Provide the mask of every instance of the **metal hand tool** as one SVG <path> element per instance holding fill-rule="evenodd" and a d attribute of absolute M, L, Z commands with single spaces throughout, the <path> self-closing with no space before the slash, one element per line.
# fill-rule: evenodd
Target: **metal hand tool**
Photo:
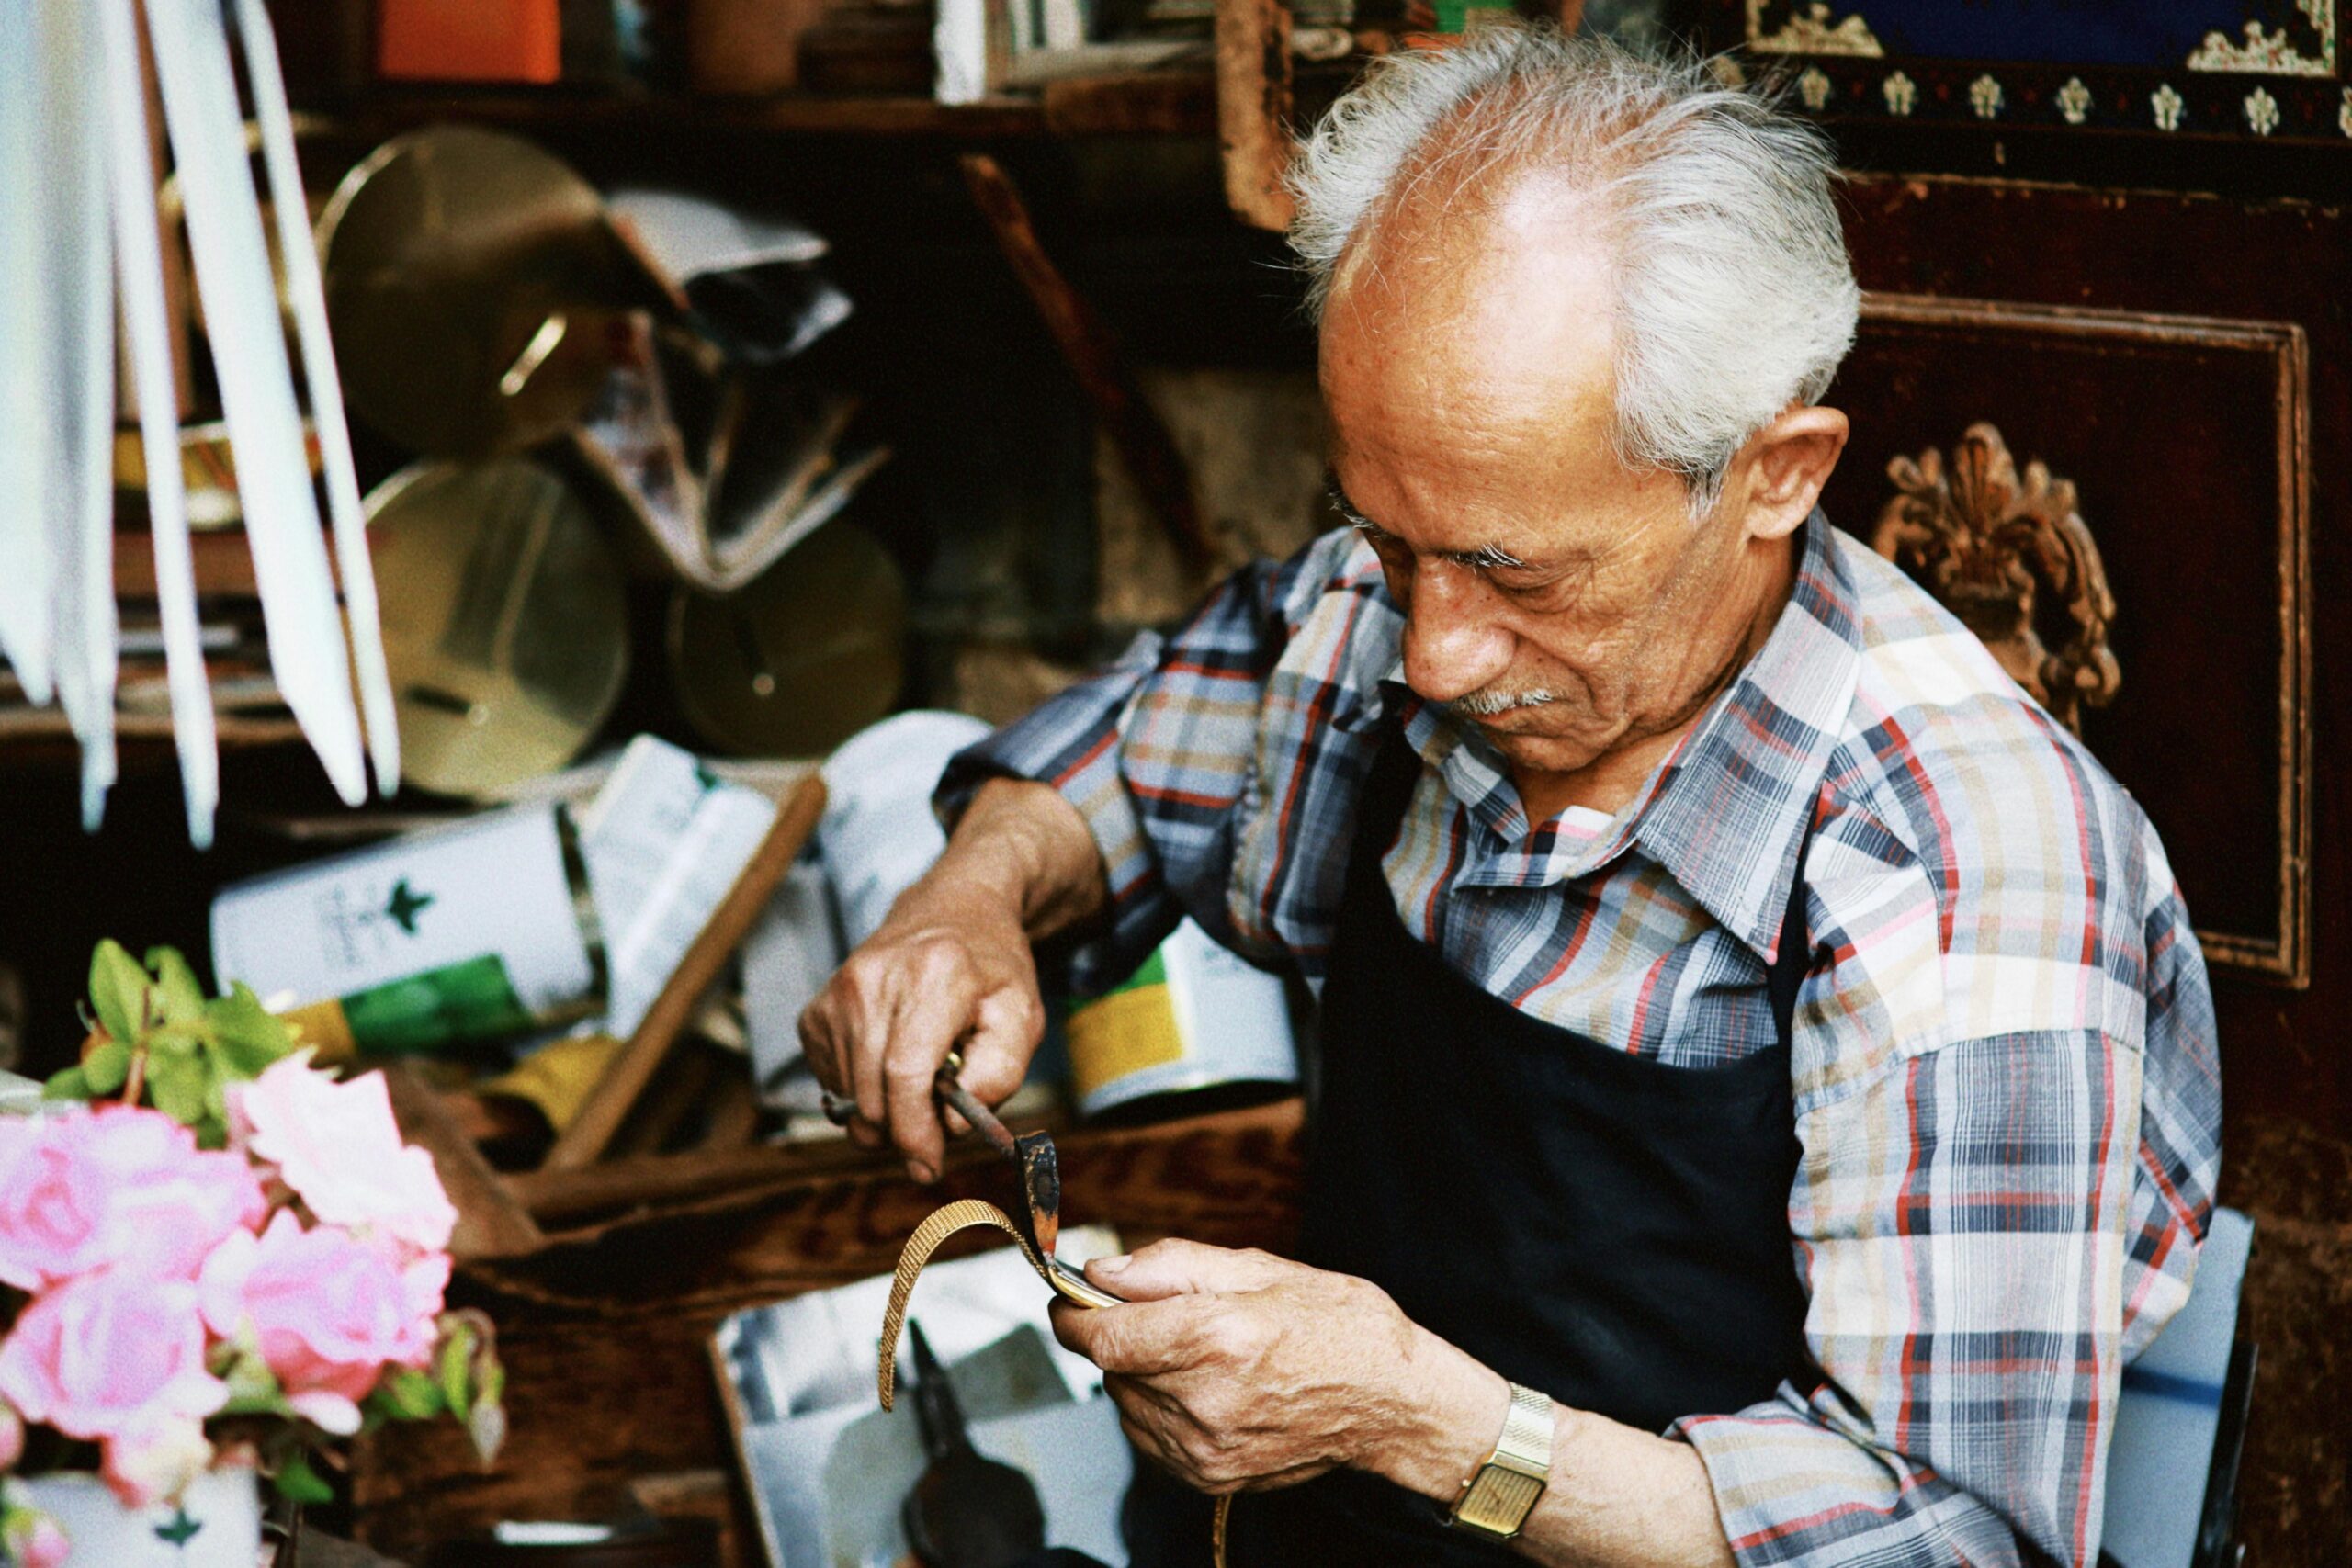
<path fill-rule="evenodd" d="M 1046 1520 L 1035 1483 L 1021 1470 L 981 1455 L 972 1445 L 956 1393 L 918 1323 L 908 1324 L 918 1380 L 913 1389 L 929 1464 L 900 1508 L 902 1524 L 910 1550 L 929 1568 L 1001 1568 L 1035 1559 L 1046 1547 Z"/>
<path fill-rule="evenodd" d="M 1021 1237 L 1044 1269 L 1085 1296 L 1115 1301 L 1055 1256 L 1059 1228 L 1060 1186 L 1057 1154 L 1050 1134 L 1041 1131 L 1014 1135 L 996 1114 L 960 1083 L 961 1054 L 951 1052 L 934 1077 L 933 1092 L 939 1102 L 961 1117 L 1012 1165 L 1019 1174 L 1023 1201 L 1020 1212 L 1012 1217 Z M 828 1118 L 843 1126 L 856 1114 L 854 1102 L 827 1094 L 823 1102 Z"/>

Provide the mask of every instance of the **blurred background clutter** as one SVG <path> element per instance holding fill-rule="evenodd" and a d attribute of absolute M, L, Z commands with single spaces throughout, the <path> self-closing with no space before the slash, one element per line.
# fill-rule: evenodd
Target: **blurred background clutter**
<path fill-rule="evenodd" d="M 1045 1546 L 1119 1561 L 1116 1524 L 1083 1505 L 1116 1490 L 1102 1402 L 1049 1341 L 1033 1281 L 1001 1254 L 941 1265 L 906 1378 L 935 1391 L 921 1423 L 871 1415 L 873 1279 L 938 1197 L 842 1138 L 800 1057 L 797 1013 L 941 848 L 929 794 L 949 755 L 1189 607 L 1230 568 L 1332 527 L 1312 330 L 1281 236 L 1292 137 L 1383 53 L 1434 46 L 1503 9 L 1715 52 L 1727 77 L 1776 81 L 1838 141 L 1853 254 L 1871 301 L 1838 395 L 1865 415 L 1825 504 L 1865 534 L 1902 463 L 1977 427 L 2076 485 L 2114 587 L 2122 689 L 2080 731 L 2164 831 L 2213 968 L 2229 1078 L 2229 1202 L 2257 1216 L 2245 1314 L 2264 1357 L 2240 1495 L 2251 1562 L 2319 1568 L 2350 1534 L 2352 1064 L 2340 709 L 2352 641 L 2326 607 L 2347 581 L 2342 473 L 2352 464 L 2352 0 L 1960 6 L 1902 0 L 39 0 L 0 11 L 0 1065 L 40 1077 L 71 1061 L 87 956 L 101 935 L 179 947 L 213 980 L 243 979 L 332 1060 L 386 1066 L 404 1133 L 430 1145 L 461 1214 L 453 1295 L 499 1320 L 514 1428 L 494 1469 L 428 1430 L 368 1436 L 317 1523 L 408 1562 L 943 1563 L 905 1506 L 933 1471 L 1011 1463 L 1028 1475 Z M 1279 1247 L 1295 1209 L 1312 1010 L 1186 925 L 1112 996 L 1060 1013 L 1008 1121 L 1064 1134 L 1064 1179 L 1102 1251 L 1163 1235 Z M 944 1193 L 1002 1196 L 986 1156 L 958 1149 Z"/>

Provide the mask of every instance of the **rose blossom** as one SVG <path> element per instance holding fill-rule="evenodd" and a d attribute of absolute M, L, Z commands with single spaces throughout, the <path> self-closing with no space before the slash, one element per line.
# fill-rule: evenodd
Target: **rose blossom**
<path fill-rule="evenodd" d="M 24 1509 L 0 1538 L 0 1549 L 8 1553 L 8 1560 L 25 1568 L 62 1568 L 70 1557 L 70 1542 L 54 1521 L 43 1514 Z"/>
<path fill-rule="evenodd" d="M 251 1338 L 296 1411 L 333 1434 L 348 1435 L 360 1424 L 357 1402 L 374 1389 L 387 1364 L 421 1368 L 430 1363 L 450 1264 L 445 1254 L 402 1258 L 387 1247 L 325 1224 L 305 1230 L 290 1212 L 280 1211 L 258 1238 L 244 1231 L 230 1235 L 205 1264 L 201 1284 L 204 1318 L 224 1338 Z"/>
<path fill-rule="evenodd" d="M 27 1421 L 45 1423 L 76 1438 L 109 1438 L 136 1423 L 203 1417 L 218 1410 L 228 1397 L 227 1386 L 205 1371 L 206 1337 L 194 1283 L 119 1268 L 85 1275 L 32 1298 L 0 1348 L 0 1393 Z"/>
<path fill-rule="evenodd" d="M 228 1231 L 259 1223 L 265 1200 L 248 1162 L 237 1154 L 200 1151 L 190 1130 L 158 1111 L 109 1105 L 99 1110 L 33 1118 L 0 1118 L 0 1280 L 29 1292 L 110 1265 L 130 1261 L 143 1273 L 189 1277 Z"/>
<path fill-rule="evenodd" d="M 103 1477 L 126 1506 L 137 1508 L 177 1495 L 212 1463 L 215 1452 L 204 1434 L 200 1419 L 166 1414 L 139 1418 L 106 1441 L 102 1468 Z"/>
<path fill-rule="evenodd" d="M 306 1053 L 280 1059 L 252 1082 L 231 1087 L 227 1096 L 233 1137 L 256 1158 L 275 1165 L 284 1181 L 322 1222 L 357 1228 L 371 1228 L 429 1253 L 447 1248 L 457 1216 L 426 1151 L 403 1145 L 382 1076 L 371 1073 L 339 1085 L 329 1074 L 308 1067 Z"/>

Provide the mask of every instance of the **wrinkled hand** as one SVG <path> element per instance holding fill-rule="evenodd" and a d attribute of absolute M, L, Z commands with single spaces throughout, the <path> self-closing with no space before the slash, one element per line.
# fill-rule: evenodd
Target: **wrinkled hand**
<path fill-rule="evenodd" d="M 1057 1300 L 1052 1309 L 1058 1340 L 1101 1366 L 1127 1434 L 1137 1446 L 1197 1490 L 1216 1495 L 1295 1483 L 1339 1466 L 1361 1465 L 1393 1435 L 1418 1424 L 1419 1382 L 1431 1347 L 1451 1349 L 1414 1326 L 1385 1292 L 1365 1280 L 1306 1267 L 1260 1251 L 1238 1251 L 1170 1239 L 1087 1267 L 1090 1279 L 1126 1299 L 1126 1304 L 1089 1310 Z"/>
<path fill-rule="evenodd" d="M 884 926 L 853 953 L 799 1019 L 799 1032 L 813 1073 L 827 1089 L 854 1100 L 857 1114 L 850 1134 L 866 1145 L 896 1145 L 916 1180 L 933 1180 L 942 1168 L 947 1132 L 932 1093 L 935 1074 L 952 1049 L 962 1051 L 961 1082 L 984 1103 L 998 1104 L 1018 1089 L 1044 1030 L 1045 1013 L 1030 944 L 1016 910 L 1000 897 L 952 886 L 923 885 L 901 899 Z"/>

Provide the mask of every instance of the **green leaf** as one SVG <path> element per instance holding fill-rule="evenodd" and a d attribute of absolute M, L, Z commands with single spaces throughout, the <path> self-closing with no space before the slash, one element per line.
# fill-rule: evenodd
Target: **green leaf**
<path fill-rule="evenodd" d="M 147 950 L 144 963 L 155 978 L 155 990 L 163 1021 L 190 1025 L 203 1020 L 206 997 L 193 969 L 178 951 L 164 945 Z"/>
<path fill-rule="evenodd" d="M 294 1049 L 293 1036 L 284 1022 L 268 1013 L 250 988 L 240 981 L 228 996 L 213 998 L 205 1004 L 204 1018 L 209 1022 L 217 1057 L 229 1075 L 240 1080 L 254 1078 Z"/>
<path fill-rule="evenodd" d="M 82 1068 L 78 1066 L 63 1069 L 46 1080 L 43 1087 L 43 1098 L 56 1100 L 90 1100 L 93 1094 Z"/>
<path fill-rule="evenodd" d="M 284 1414 L 288 1409 L 279 1382 L 257 1353 L 240 1350 L 221 1374 L 231 1392 L 220 1414 Z"/>
<path fill-rule="evenodd" d="M 80 1066 L 85 1084 L 93 1096 L 108 1096 L 119 1091 L 127 1080 L 131 1055 L 130 1048 L 119 1039 L 109 1039 L 92 1050 Z"/>
<path fill-rule="evenodd" d="M 154 1108 L 192 1129 L 207 1118 L 206 1075 L 202 1062 L 192 1054 L 185 1055 L 159 1054 L 151 1056 L 147 1078 L 149 1096 Z"/>
<path fill-rule="evenodd" d="M 142 1041 L 152 1051 L 188 1055 L 207 1047 L 207 1041 L 200 1024 L 163 1023 L 147 1031 Z"/>
<path fill-rule="evenodd" d="M 136 1039 L 144 1021 L 143 1014 L 148 975 L 119 942 L 102 939 L 94 953 L 89 979 L 91 1000 L 102 1027 L 116 1040 L 128 1043 Z"/>
<path fill-rule="evenodd" d="M 321 1478 L 305 1455 L 298 1453 L 287 1457 L 279 1465 L 274 1478 L 277 1491 L 287 1499 L 299 1504 L 318 1505 L 333 1501 L 334 1495 L 331 1487 Z"/>
<path fill-rule="evenodd" d="M 440 1348 L 436 1369 L 441 1391 L 450 1412 L 460 1414 L 469 1412 L 472 1403 L 470 1362 L 476 1337 L 472 1326 L 460 1321 L 452 1325 Z"/>
<path fill-rule="evenodd" d="M 403 1368 L 396 1371 L 381 1391 L 392 1414 L 399 1418 L 412 1420 L 430 1418 L 442 1413 L 446 1407 L 441 1388 L 434 1378 L 416 1369 Z"/>

